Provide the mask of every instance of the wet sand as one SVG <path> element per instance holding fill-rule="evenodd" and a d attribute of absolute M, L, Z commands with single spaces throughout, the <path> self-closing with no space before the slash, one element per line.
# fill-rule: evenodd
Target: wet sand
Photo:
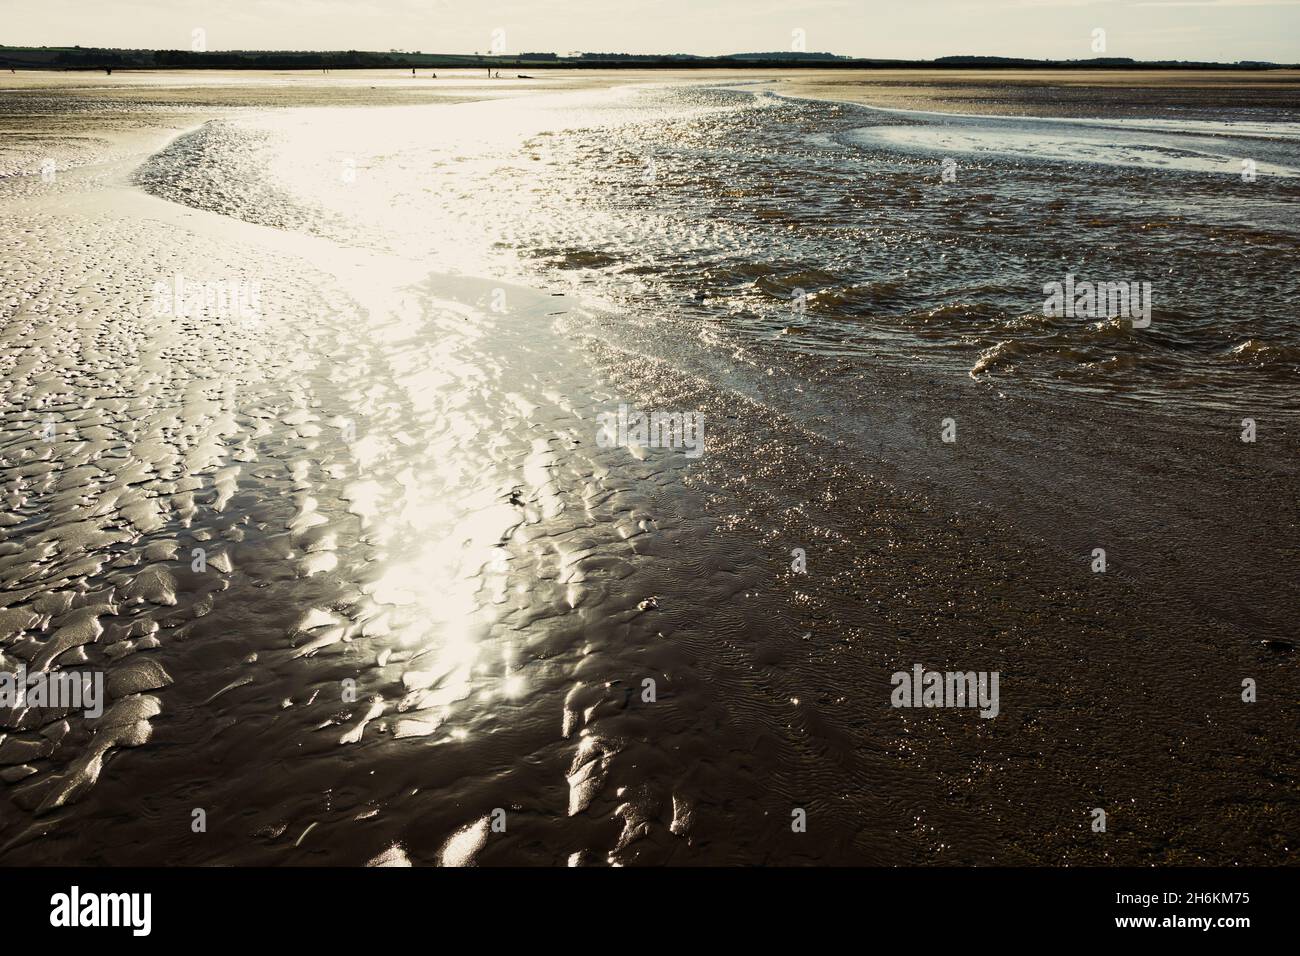
<path fill-rule="evenodd" d="M 781 88 L 797 95 L 891 109 L 1016 116 L 1073 117 L 1186 117 L 1240 110 L 1269 110 L 1295 114 L 1300 85 L 1300 70 L 1243 71 L 1067 70 L 951 70 L 814 71 L 780 78 Z"/>
<path fill-rule="evenodd" d="M 120 156 L 125 142 L 147 154 L 159 135 L 175 134 L 224 113 L 274 108 L 449 104 L 559 90 L 603 89 L 625 79 L 591 70 L 533 74 L 533 80 L 518 79 L 513 72 L 498 79 L 487 79 L 484 71 L 444 70 L 435 80 L 426 69 L 414 77 L 400 71 L 344 71 L 332 74 L 293 72 L 233 71 L 166 71 L 101 73 L 29 71 L 0 75 L 0 129 L 6 136 L 0 147 L 0 176 L 28 172 L 47 157 L 63 168 Z"/>
<path fill-rule="evenodd" d="M 357 89 L 259 92 L 204 76 L 104 99 L 106 115 L 52 98 L 39 123 L 7 100 L 3 117 L 25 131 L 6 161 L 23 170 L 54 147 L 77 168 L 3 184 L 3 536 L 0 566 L 0 666 L 103 668 L 112 699 L 101 720 L 29 711 L 0 714 L 0 864 L 1091 864 L 1294 863 L 1297 829 L 1296 408 L 1261 409 L 1267 443 L 1237 441 L 1238 409 L 1126 407 L 1004 395 L 956 377 L 779 350 L 776 340 L 735 335 L 727 349 L 703 348 L 661 326 L 634 326 L 555 287 L 432 272 L 425 261 L 226 217 L 144 194 L 131 180 L 144 157 L 238 101 L 245 109 L 365 101 Z M 1001 714 L 890 709 L 890 674 L 913 664 L 1002 672 Z M 599 447 L 595 416 L 619 404 L 704 412 L 706 455 Z M 244 322 L 154 314 L 154 281 L 173 273 L 243 277 L 259 284 L 264 310 Z M 1113 564 L 1105 575 L 1089 571 L 1090 552 L 1103 543 Z M 942 443 L 938 423 L 956 413 L 961 439 Z M 1241 704 L 1241 678 L 1259 681 L 1259 703 Z M 623 75 L 575 79 L 596 90 L 628 81 Z M 1107 835 L 1088 827 L 1096 806 L 1111 813 Z M 808 574 L 791 570 L 792 548 L 807 550 Z M 792 809 L 807 810 L 808 832 L 791 832 Z M 839 397 L 832 411 L 813 401 L 813 387 Z"/>

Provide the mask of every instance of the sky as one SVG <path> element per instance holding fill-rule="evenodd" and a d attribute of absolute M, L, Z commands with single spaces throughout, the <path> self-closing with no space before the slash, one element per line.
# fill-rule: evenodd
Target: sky
<path fill-rule="evenodd" d="M 503 52 L 599 52 L 719 54 L 799 49 L 855 56 L 922 59 L 965 54 L 1067 59 L 1102 55 L 1152 59 L 1300 61 L 1300 0 L 0 0 L 0 44 L 191 49 L 198 29 L 207 49 L 398 50 L 445 53 L 489 52 L 495 35 Z M 1094 50 L 1098 30 L 1104 31 L 1105 53 Z"/>

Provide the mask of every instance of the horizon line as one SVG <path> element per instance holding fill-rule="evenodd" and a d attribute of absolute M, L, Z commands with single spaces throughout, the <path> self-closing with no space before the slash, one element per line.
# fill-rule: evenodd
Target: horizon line
<path fill-rule="evenodd" d="M 1300 69 L 1300 64 L 1263 60 L 1140 59 L 1131 57 L 1100 56 L 1068 59 L 975 53 L 958 53 L 923 59 L 835 54 L 828 51 L 745 51 L 721 54 L 672 53 L 640 53 L 577 51 L 562 54 L 551 51 L 526 51 L 514 53 L 471 52 L 467 53 L 350 49 L 235 48 L 220 50 L 189 50 L 178 48 L 63 45 L 0 45 L 0 51 L 75 51 L 82 54 L 164 54 L 199 59 L 227 56 L 343 56 L 354 55 L 399 60 L 406 58 L 447 58 L 478 61 L 515 62 L 526 60 L 539 67 L 554 62 L 568 65 L 596 61 L 734 61 L 755 60 L 841 66 L 855 64 L 950 64 L 954 61 L 1004 61 L 1009 64 L 1071 65 L 1098 68 L 1104 66 L 1153 66 L 1176 65 Z"/>

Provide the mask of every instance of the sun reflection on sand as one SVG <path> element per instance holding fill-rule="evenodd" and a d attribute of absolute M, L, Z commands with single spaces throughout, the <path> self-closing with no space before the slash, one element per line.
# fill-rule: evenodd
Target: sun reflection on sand
<path fill-rule="evenodd" d="M 565 510 L 552 476 L 556 458 L 548 440 L 536 437 L 515 469 L 502 469 L 502 450 L 483 437 L 492 434 L 493 418 L 482 405 L 481 395 L 496 391 L 504 371 L 475 351 L 486 333 L 480 314 L 470 318 L 438 302 L 432 335 L 428 322 L 412 324 L 411 314 L 429 314 L 422 302 L 414 310 L 397 308 L 385 313 L 380 324 L 392 379 L 400 388 L 400 404 L 411 434 L 386 432 L 384 438 L 362 437 L 350 446 L 357 478 L 342 492 L 350 510 L 361 519 L 363 540 L 373 551 L 360 589 L 374 604 L 369 621 L 382 630 L 393 661 L 402 663 L 405 694 L 397 703 L 396 736 L 426 735 L 440 729 L 454 739 L 468 728 L 448 726 L 460 701 L 520 701 L 528 695 L 529 682 L 519 668 L 515 648 L 490 649 L 483 643 L 511 592 L 511 540 L 521 525 L 554 517 Z M 390 413 L 391 397 L 368 397 L 358 408 L 359 418 L 378 418 Z M 506 394 L 510 414 L 526 419 L 538 407 L 527 396 L 513 392 Z"/>

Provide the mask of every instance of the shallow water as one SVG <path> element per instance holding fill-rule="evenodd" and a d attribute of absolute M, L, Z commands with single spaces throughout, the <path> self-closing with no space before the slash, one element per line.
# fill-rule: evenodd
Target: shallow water
<path fill-rule="evenodd" d="M 3 473 L 7 504 L 0 599 L 4 662 L 105 669 L 113 708 L 99 721 L 32 711 L 4 714 L 3 862 L 406 864 L 1280 862 L 1296 857 L 1296 366 L 1294 181 L 1265 171 L 1296 166 L 1293 135 L 1256 116 L 1248 134 L 1214 137 L 1224 158 L 1249 144 L 1261 176 L 1245 184 L 1234 169 L 1158 168 L 1083 124 L 1035 135 L 1031 121 L 961 120 L 956 182 L 943 182 L 934 143 L 953 148 L 953 120 L 778 98 L 759 86 L 658 85 L 450 105 L 228 113 L 121 172 L 157 198 L 140 198 L 101 169 L 52 184 L 22 183 L 6 208 Z M 890 709 L 890 673 L 914 663 L 1003 673 L 1000 716 Z M 1153 325 L 1043 318 L 1041 285 L 1067 274 L 1154 282 Z M 596 417 L 623 404 L 703 414 L 706 452 L 601 446 Z M 178 272 L 189 280 L 258 282 L 255 315 L 158 315 L 152 303 Z M 1206 128 L 1126 132 L 1168 154 L 1205 152 Z M 1086 814 L 1100 804 L 1113 810 L 1112 840 L 1097 839 Z M 1060 145 L 1085 141 L 1109 152 L 1100 164 Z M 1238 701 L 1243 675 L 1260 682 L 1258 704 Z M 1259 442 L 1239 441 L 1242 416 L 1258 419 Z M 1088 570 L 1097 545 L 1112 562 L 1105 575 Z M 791 832 L 792 810 L 807 810 L 808 832 Z"/>
<path fill-rule="evenodd" d="M 1300 290 L 1289 262 L 1297 247 L 1300 150 L 1294 119 L 1058 121 L 904 113 L 774 97 L 761 83 L 728 88 L 665 87 L 429 108 L 300 113 L 205 127 L 150 162 L 141 180 L 161 195 L 257 221 L 292 226 L 421 257 L 451 270 L 521 273 L 519 259 L 539 272 L 583 269 L 584 289 L 614 300 L 635 321 L 721 324 L 742 338 L 780 333 L 789 351 L 858 355 L 910 367 L 963 367 L 978 377 L 1100 393 L 1209 404 L 1243 398 L 1290 404 L 1300 363 L 1300 335 L 1290 309 Z M 1045 318 L 1043 286 L 1071 275 L 1084 281 L 1151 282 L 1151 329 L 1107 317 Z M 953 160 L 953 182 L 943 182 L 942 160 Z M 1245 159 L 1254 163 L 1254 182 L 1241 179 Z M 211 187 L 238 178 L 239 191 Z"/>

